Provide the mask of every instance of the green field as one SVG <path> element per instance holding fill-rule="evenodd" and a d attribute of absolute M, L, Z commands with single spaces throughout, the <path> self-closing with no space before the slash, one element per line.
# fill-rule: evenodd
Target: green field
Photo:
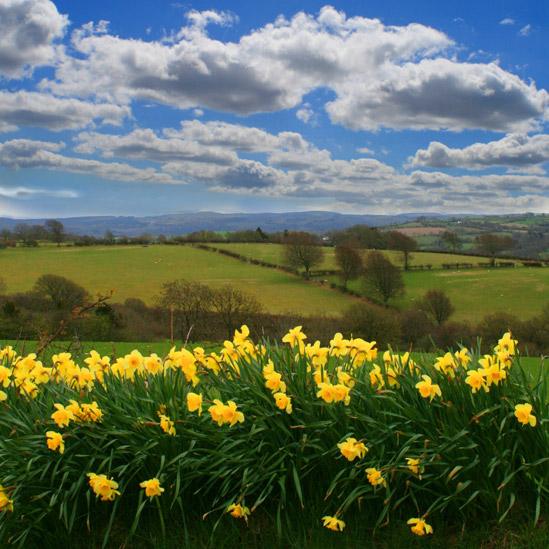
<path fill-rule="evenodd" d="M 549 268 L 534 268 L 519 267 L 512 269 L 482 269 L 404 272 L 405 295 L 393 302 L 400 307 L 410 307 L 422 297 L 428 289 L 437 289 L 445 291 L 455 306 L 455 312 L 451 319 L 460 320 L 479 321 L 483 316 L 496 312 L 504 312 L 512 314 L 522 319 L 526 319 L 538 314 L 549 301 Z M 361 281 L 353 281 L 348 285 L 352 289 L 367 294 Z"/>
<path fill-rule="evenodd" d="M 11 248 L 0 251 L 0 275 L 6 283 L 8 293 L 29 291 L 41 274 L 55 274 L 64 276 L 78 283 L 92 293 L 113 291 L 113 301 L 122 302 L 128 298 L 139 298 L 151 304 L 164 282 L 182 278 L 202 282 L 214 288 L 227 284 L 231 284 L 257 297 L 268 312 L 278 313 L 295 312 L 310 315 L 337 316 L 357 300 L 316 284 L 310 284 L 297 277 L 280 271 L 247 264 L 232 258 L 187 246 L 154 246 L 45 247 L 33 248 Z"/>
<path fill-rule="evenodd" d="M 216 243 L 211 245 L 217 248 L 229 250 L 240 254 L 246 257 L 257 259 L 280 265 L 284 264 L 283 255 L 283 245 L 279 244 L 249 243 Z M 475 256 L 455 254 L 426 252 L 419 251 L 413 253 L 411 258 L 410 265 L 431 265 L 435 268 L 441 268 L 442 264 L 447 263 L 470 263 L 477 264 L 480 262 L 488 262 L 489 259 Z M 324 261 L 317 269 L 337 269 L 335 258 L 335 251 L 333 247 L 324 247 Z M 403 262 L 402 253 L 392 250 L 385 250 L 384 253 L 395 265 L 402 266 Z"/>

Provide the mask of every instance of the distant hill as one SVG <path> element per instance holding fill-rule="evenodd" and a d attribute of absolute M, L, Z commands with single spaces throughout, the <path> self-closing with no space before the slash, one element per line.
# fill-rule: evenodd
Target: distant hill
<path fill-rule="evenodd" d="M 108 229 L 116 235 L 136 236 L 146 233 L 153 235 L 163 234 L 167 236 L 184 234 L 200 230 L 223 231 L 234 231 L 261 228 L 266 232 L 272 232 L 288 230 L 300 230 L 318 233 L 344 228 L 357 224 L 364 224 L 375 227 L 405 223 L 422 217 L 435 218 L 448 218 L 450 215 L 411 213 L 392 215 L 358 215 L 319 211 L 310 211 L 306 212 L 272 213 L 241 213 L 227 214 L 212 212 L 183 213 L 144 217 L 100 216 L 60 218 L 68 232 L 84 235 L 103 236 Z M 12 229 L 17 223 L 43 224 L 46 219 L 20 219 L 0 218 L 0 230 L 5 228 Z"/>

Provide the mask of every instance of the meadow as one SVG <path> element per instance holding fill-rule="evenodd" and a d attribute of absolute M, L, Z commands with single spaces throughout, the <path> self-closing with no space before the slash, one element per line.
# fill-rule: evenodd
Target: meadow
<path fill-rule="evenodd" d="M 37 278 L 43 274 L 56 274 L 71 279 L 92 293 L 113 291 L 113 301 L 122 302 L 128 298 L 139 298 L 151 305 L 165 282 L 182 278 L 203 283 L 215 288 L 230 284 L 256 297 L 266 310 L 272 313 L 298 312 L 304 315 L 325 315 L 338 316 L 357 300 L 319 285 L 307 283 L 299 277 L 280 271 L 247 264 L 232 258 L 188 246 L 172 246 L 153 245 L 149 246 L 44 247 L 34 248 L 13 248 L 0 250 L 0 270 L 9 294 L 31 290 Z"/>

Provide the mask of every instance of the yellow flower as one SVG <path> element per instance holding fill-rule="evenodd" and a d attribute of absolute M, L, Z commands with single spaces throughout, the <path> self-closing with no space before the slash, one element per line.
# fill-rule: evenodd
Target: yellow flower
<path fill-rule="evenodd" d="M 337 445 L 340 450 L 341 454 L 349 461 L 353 461 L 357 458 L 361 459 L 365 456 L 368 451 L 368 448 L 362 442 L 358 442 L 354 437 L 348 437 L 345 441 L 340 443 Z"/>
<path fill-rule="evenodd" d="M 282 342 L 287 343 L 292 347 L 298 346 L 301 353 L 304 349 L 304 340 L 308 338 L 302 331 L 302 326 L 298 326 L 289 330 L 289 332 L 282 338 Z"/>
<path fill-rule="evenodd" d="M 342 333 L 336 333 L 333 338 L 330 342 L 330 355 L 338 357 L 347 355 L 349 351 L 349 340 L 343 338 Z"/>
<path fill-rule="evenodd" d="M 113 480 L 108 478 L 103 474 L 98 475 L 93 473 L 88 473 L 87 475 L 89 479 L 89 484 L 96 496 L 101 498 L 102 501 L 113 501 L 116 496 L 121 494 L 118 490 L 118 483 Z"/>
<path fill-rule="evenodd" d="M 273 395 L 275 402 L 276 406 L 281 410 L 285 410 L 287 414 L 292 414 L 292 406 L 291 397 L 287 396 L 284 392 L 278 392 Z"/>
<path fill-rule="evenodd" d="M 242 345 L 246 342 L 248 338 L 250 333 L 249 329 L 246 325 L 242 325 L 240 331 L 239 330 L 235 330 L 234 338 L 233 339 L 233 343 L 238 346 Z"/>
<path fill-rule="evenodd" d="M 532 413 L 532 405 L 528 403 L 522 404 L 516 404 L 515 409 L 514 415 L 521 424 L 528 425 L 528 424 L 533 427 L 537 425 L 537 418 Z"/>
<path fill-rule="evenodd" d="M 518 341 L 513 339 L 510 331 L 504 334 L 500 340 L 498 340 L 498 343 L 494 350 L 497 353 L 501 352 L 505 352 L 512 357 L 516 351 L 516 345 Z"/>
<path fill-rule="evenodd" d="M 497 363 L 492 363 L 487 367 L 483 369 L 483 372 L 486 377 L 486 379 L 488 386 L 493 385 L 491 384 L 499 385 L 500 381 L 504 380 L 507 376 L 507 372 L 501 367 L 499 362 Z"/>
<path fill-rule="evenodd" d="M 367 468 L 365 472 L 366 472 L 368 480 L 372 486 L 376 486 L 381 485 L 386 486 L 386 481 L 383 477 L 381 471 L 375 468 Z"/>
<path fill-rule="evenodd" d="M 4 366 L 0 365 L 0 386 L 7 387 L 10 385 L 11 381 L 10 377 L 11 375 L 11 370 L 8 368 Z"/>
<path fill-rule="evenodd" d="M 65 447 L 63 437 L 61 433 L 53 431 L 47 431 L 46 433 L 47 441 L 47 445 L 50 450 L 54 451 L 58 450 L 60 454 L 63 454 Z"/>
<path fill-rule="evenodd" d="M 3 401 L 7 400 L 7 395 L 4 391 L 0 390 L 0 402 Z"/>
<path fill-rule="evenodd" d="M 140 483 L 140 487 L 145 489 L 145 493 L 147 497 L 151 498 L 159 496 L 166 490 L 160 486 L 160 482 L 158 478 L 153 478 L 148 480 L 143 481 Z"/>
<path fill-rule="evenodd" d="M 485 393 L 489 391 L 485 376 L 485 369 L 479 369 L 477 370 L 469 370 L 466 377 L 465 381 L 472 389 L 472 393 L 476 393 L 480 388 L 484 389 Z"/>
<path fill-rule="evenodd" d="M 202 412 L 202 405 L 203 399 L 202 394 L 197 394 L 193 392 L 189 392 L 187 395 L 187 407 L 189 412 L 193 412 L 198 411 L 198 415 L 200 416 Z"/>
<path fill-rule="evenodd" d="M 455 352 L 454 355 L 456 359 L 463 368 L 467 368 L 468 365 L 471 361 L 472 360 L 469 352 L 467 348 L 463 348 L 458 351 Z"/>
<path fill-rule="evenodd" d="M 160 422 L 160 426 L 163 431 L 168 434 L 172 436 L 175 436 L 176 432 L 176 430 L 174 426 L 174 422 L 167 416 L 163 414 L 159 414 Z"/>
<path fill-rule="evenodd" d="M 59 427 L 63 427 L 68 426 L 69 422 L 75 419 L 74 413 L 69 407 L 65 408 L 62 404 L 57 403 L 53 405 L 56 409 L 56 412 L 52 413 L 51 418 Z"/>
<path fill-rule="evenodd" d="M 412 525 L 411 530 L 415 535 L 422 536 L 426 534 L 432 534 L 433 530 L 432 526 L 426 523 L 424 519 L 420 518 L 412 518 L 407 521 L 407 525 Z"/>
<path fill-rule="evenodd" d="M 428 398 L 432 401 L 436 395 L 441 396 L 441 392 L 440 388 L 438 384 L 433 384 L 431 378 L 427 375 L 422 375 L 423 381 L 417 383 L 416 386 L 420 393 L 423 398 Z"/>
<path fill-rule="evenodd" d="M 153 375 L 161 373 L 163 369 L 163 365 L 162 360 L 157 354 L 154 353 L 144 359 L 144 367 L 147 372 Z"/>
<path fill-rule="evenodd" d="M 334 398 L 335 401 L 339 402 L 343 401 L 346 406 L 348 406 L 350 402 L 350 388 L 340 383 L 333 386 Z"/>
<path fill-rule="evenodd" d="M 96 401 L 95 401 L 90 404 L 84 403 L 81 407 L 81 419 L 87 421 L 96 422 L 100 422 L 102 418 L 103 414 Z"/>
<path fill-rule="evenodd" d="M 227 405 L 224 406 L 223 413 L 223 418 L 225 423 L 229 423 L 232 428 L 237 422 L 244 423 L 244 416 L 242 412 L 237 411 L 237 404 L 233 401 L 228 401 Z"/>
<path fill-rule="evenodd" d="M 6 492 L 4 487 L 0 484 L 0 512 L 13 511 L 13 500 L 9 498 Z"/>
<path fill-rule="evenodd" d="M 247 516 L 251 515 L 248 507 L 243 506 L 239 503 L 232 503 L 227 507 L 226 512 L 230 514 L 233 518 L 242 518 L 247 520 Z"/>
<path fill-rule="evenodd" d="M 336 395 L 335 396 L 334 386 L 330 383 L 319 383 L 318 386 L 319 389 L 317 393 L 317 397 L 323 400 L 328 403 L 332 403 L 335 399 Z"/>
<path fill-rule="evenodd" d="M 265 387 L 269 389 L 273 392 L 286 392 L 286 387 L 285 383 L 281 380 L 282 377 L 280 373 L 273 371 L 269 371 L 271 372 L 264 373 L 265 383 Z"/>
<path fill-rule="evenodd" d="M 420 470 L 420 459 L 414 458 L 406 458 L 407 464 L 407 468 L 413 473 L 417 475 L 419 474 Z"/>
<path fill-rule="evenodd" d="M 324 527 L 336 532 L 338 531 L 342 532 L 345 527 L 345 522 L 339 519 L 335 516 L 323 516 L 322 519 Z"/>
<path fill-rule="evenodd" d="M 456 377 L 455 376 L 455 370 L 457 369 L 457 365 L 454 360 L 454 356 L 448 351 L 443 357 L 437 357 L 435 365 L 435 369 L 452 378 Z"/>
<path fill-rule="evenodd" d="M 369 372 L 370 384 L 371 382 L 372 387 L 374 387 L 378 384 L 382 389 L 384 387 L 385 383 L 384 379 L 381 372 L 381 368 L 377 365 L 375 365 L 373 369 Z"/>

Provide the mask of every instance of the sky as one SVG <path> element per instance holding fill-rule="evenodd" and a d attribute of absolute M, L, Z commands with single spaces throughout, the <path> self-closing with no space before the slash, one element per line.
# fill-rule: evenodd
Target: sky
<path fill-rule="evenodd" d="M 402 0 L 341 1 L 330 4 L 313 1 L 247 1 L 93 0 L 0 0 L 0 217 L 65 217 L 89 215 L 153 215 L 194 211 L 263 212 L 322 210 L 350 213 L 508 213 L 549 211 L 549 62 L 549 2 L 537 0 L 468 1 Z"/>

